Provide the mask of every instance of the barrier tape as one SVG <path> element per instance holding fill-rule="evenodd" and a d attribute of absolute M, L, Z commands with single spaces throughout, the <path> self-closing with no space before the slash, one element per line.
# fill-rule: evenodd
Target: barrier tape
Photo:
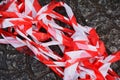
<path fill-rule="evenodd" d="M 66 3 L 62 2 L 57 2 L 53 0 L 48 4 L 44 6 L 40 5 L 37 0 L 5 0 L 7 1 L 2 1 L 0 4 L 0 36 L 2 36 L 2 38 L 0 38 L 0 43 L 3 44 L 10 44 L 19 51 L 23 53 L 28 54 L 34 57 L 52 69 L 54 72 L 65 80 L 119 80 L 120 78 L 110 67 L 111 63 L 115 62 L 119 60 L 120 60 L 120 51 L 112 54 L 108 55 L 105 49 L 104 44 L 99 38 L 99 37 L 96 32 L 95 29 L 87 26 L 83 26 L 78 23 L 77 22 L 75 17 L 71 9 Z M 64 7 L 68 16 L 64 16 L 54 10 L 57 7 Z M 53 51 L 49 46 L 53 46 L 56 45 L 60 48 L 62 56 L 57 52 Z M 70 27 L 60 26 L 56 21 L 57 20 L 64 23 Z M 40 29 L 44 29 L 46 31 L 44 31 Z"/>

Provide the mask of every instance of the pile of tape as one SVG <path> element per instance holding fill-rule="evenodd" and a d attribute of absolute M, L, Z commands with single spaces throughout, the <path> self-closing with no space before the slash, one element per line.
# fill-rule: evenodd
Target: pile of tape
<path fill-rule="evenodd" d="M 96 32 L 95 29 L 87 26 L 83 26 L 78 23 L 77 22 L 75 17 L 70 7 L 65 3 L 60 1 L 60 2 L 53 0 L 48 4 L 44 6 L 41 6 L 37 0 L 3 0 L 0 4 L 0 37 L 1 35 L 0 42 L 2 44 L 11 44 L 17 50 L 21 52 L 29 55 L 32 56 L 49 67 L 50 68 L 58 75 L 65 80 L 119 80 L 120 78 L 111 68 L 110 65 L 114 62 L 120 60 L 120 52 L 117 52 L 110 55 L 108 55 L 105 49 L 104 44 L 99 38 L 99 37 Z M 66 10 L 67 16 L 65 16 L 61 14 L 56 11 L 55 10 L 56 7 L 62 7 Z M 61 52 L 62 56 L 56 51 L 55 51 L 49 47 L 51 46 L 55 46 L 57 45 L 59 47 Z M 56 21 L 62 22 L 63 23 L 69 26 L 70 27 L 62 26 L 58 23 Z M 23 50 L 28 47 L 28 50 Z"/>

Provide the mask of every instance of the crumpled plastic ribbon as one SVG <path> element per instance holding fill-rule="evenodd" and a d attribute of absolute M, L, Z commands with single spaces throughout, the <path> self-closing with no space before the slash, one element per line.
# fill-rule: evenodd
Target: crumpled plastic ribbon
<path fill-rule="evenodd" d="M 76 19 L 71 9 L 66 3 L 62 2 L 57 2 L 53 0 L 48 4 L 42 7 L 38 2 L 37 0 L 5 0 L 0 3 L 0 35 L 2 38 L 0 39 L 0 43 L 3 44 L 10 44 L 19 51 L 30 55 L 34 57 L 49 67 L 57 74 L 65 80 L 119 80 L 120 78 L 110 67 L 111 63 L 115 62 L 119 60 L 120 60 L 120 52 L 117 52 L 110 55 L 108 55 L 105 49 L 104 44 L 99 38 L 99 37 L 96 32 L 95 29 L 87 26 L 82 26 L 76 22 Z M 53 10 L 57 7 L 64 7 L 68 16 L 67 17 Z M 55 45 L 59 46 L 60 49 L 63 54 L 63 56 L 61 56 L 56 52 L 51 49 L 50 46 L 54 46 Z M 56 20 L 58 20 L 70 26 L 68 28 L 60 25 L 56 23 Z M 45 31 L 41 31 L 44 27 Z M 28 48 L 30 49 L 26 51 L 25 49 L 29 49 Z"/>

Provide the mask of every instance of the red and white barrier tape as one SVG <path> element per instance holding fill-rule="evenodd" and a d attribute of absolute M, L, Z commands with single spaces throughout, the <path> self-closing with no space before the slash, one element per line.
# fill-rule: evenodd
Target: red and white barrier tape
<path fill-rule="evenodd" d="M 104 45 L 104 44 L 99 38 L 99 37 L 96 32 L 95 29 L 85 26 L 84 27 L 77 23 L 74 15 L 71 9 L 66 3 L 62 2 L 57 2 L 54 0 L 52 1 L 48 4 L 42 7 L 41 6 L 38 2 L 37 0 L 5 0 L 7 1 L 2 1 L 0 4 L 0 35 L 3 37 L 0 41 L 1 44 L 10 44 L 14 47 L 19 51 L 33 56 L 41 62 L 48 66 L 49 67 L 57 74 L 65 80 L 116 80 L 120 79 L 120 75 L 119 77 L 110 67 L 111 63 L 120 60 L 120 52 L 113 53 L 112 55 L 107 55 Z M 57 7 L 64 7 L 68 16 L 69 17 L 66 17 L 55 11 L 53 10 Z M 54 45 L 58 45 L 61 50 L 63 54 L 62 58 L 58 53 L 53 51 L 49 46 L 53 46 Z M 72 27 L 73 29 L 63 27 L 56 23 L 56 19 Z M 43 32 L 39 30 L 43 28 L 47 31 Z M 24 48 L 29 48 L 29 51 L 24 51 Z M 45 41 L 49 39 L 51 39 L 50 41 L 46 42 Z"/>

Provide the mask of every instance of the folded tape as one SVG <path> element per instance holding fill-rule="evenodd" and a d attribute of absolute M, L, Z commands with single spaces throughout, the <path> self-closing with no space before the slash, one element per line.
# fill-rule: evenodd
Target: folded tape
<path fill-rule="evenodd" d="M 99 38 L 99 37 L 96 32 L 95 29 L 87 26 L 83 26 L 77 23 L 74 15 L 71 9 L 66 3 L 62 2 L 57 2 L 53 0 L 48 4 L 44 6 L 40 5 L 37 0 L 5 0 L 0 3 L 0 35 L 2 38 L 0 39 L 0 43 L 3 44 L 10 44 L 19 51 L 30 55 L 34 57 L 38 60 L 46 65 L 54 71 L 54 72 L 65 80 L 119 80 L 120 76 L 115 73 L 110 67 L 111 63 L 115 62 L 119 60 L 120 60 L 120 52 L 117 52 L 110 55 L 108 55 L 105 49 L 104 44 Z M 57 7 L 64 7 L 65 10 L 67 14 L 67 16 L 63 16 L 63 15 L 55 11 L 56 6 Z M 53 45 L 57 45 L 60 49 L 63 56 L 61 56 L 56 52 L 51 49 L 50 46 L 55 46 Z M 55 22 L 57 20 L 64 23 L 70 27 L 68 27 L 62 26 Z M 27 52 L 23 49 L 28 48 Z M 44 28 L 44 31 L 40 30 Z"/>

